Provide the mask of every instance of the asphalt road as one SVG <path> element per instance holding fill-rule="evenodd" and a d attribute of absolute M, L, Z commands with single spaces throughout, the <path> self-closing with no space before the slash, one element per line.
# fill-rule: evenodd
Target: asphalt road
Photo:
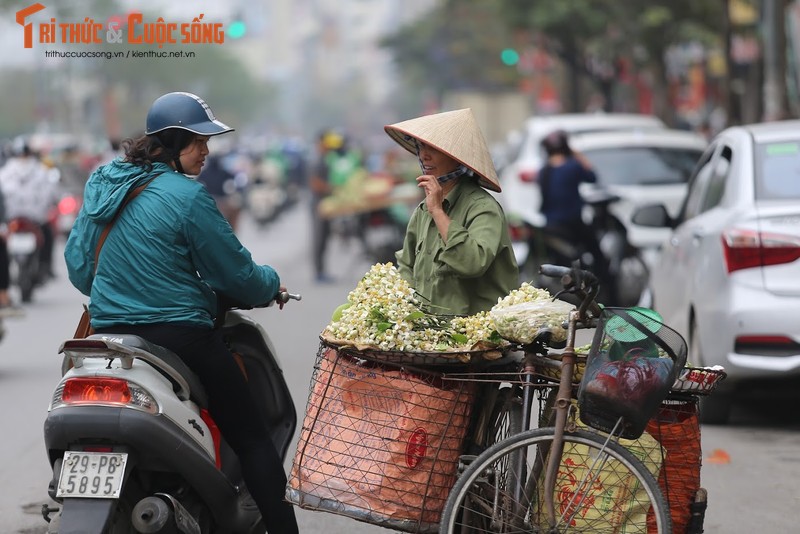
<path fill-rule="evenodd" d="M 69 285 L 63 264 L 58 264 L 58 278 L 42 289 L 26 309 L 26 317 L 6 321 L 7 334 L 0 344 L 0 523 L 0 532 L 10 534 L 39 534 L 47 531 L 39 511 L 47 499 L 46 488 L 51 475 L 43 446 L 42 427 L 49 398 L 59 378 L 60 357 L 57 353 L 60 342 L 71 337 L 85 299 Z M 709 490 L 709 507 L 705 523 L 707 533 L 733 534 L 798 532 L 800 521 L 800 418 L 795 407 L 798 399 L 765 394 L 743 400 L 728 427 L 702 427 L 703 460 L 702 485 Z M 272 336 L 293 394 L 300 421 L 304 412 L 310 378 L 321 332 L 335 307 L 342 303 L 372 262 L 364 258 L 357 243 L 334 238 L 329 251 L 329 266 L 336 283 L 321 285 L 314 284 L 309 263 L 310 236 L 308 210 L 301 204 L 265 228 L 257 228 L 246 216 L 238 233 L 257 261 L 275 266 L 290 291 L 302 293 L 303 301 L 290 303 L 281 311 L 275 307 L 251 313 Z M 297 510 L 302 533 L 363 534 L 384 532 L 388 530 L 329 513 Z M 285 464 L 288 471 L 294 451 L 293 445 Z"/>

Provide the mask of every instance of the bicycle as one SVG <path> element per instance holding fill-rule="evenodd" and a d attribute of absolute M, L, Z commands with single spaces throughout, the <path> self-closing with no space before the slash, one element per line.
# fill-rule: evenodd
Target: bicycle
<path fill-rule="evenodd" d="M 508 422 L 503 432 L 494 433 L 497 439 L 479 454 L 461 457 L 464 468 L 448 496 L 440 522 L 441 534 L 493 532 L 565 533 L 570 532 L 673 532 L 669 506 L 656 478 L 646 464 L 647 458 L 639 458 L 619 439 L 639 437 L 652 413 L 664 398 L 686 360 L 686 343 L 677 333 L 659 323 L 659 335 L 652 331 L 655 320 L 626 311 L 612 312 L 595 302 L 599 284 L 594 275 L 575 266 L 571 268 L 543 264 L 540 271 L 547 276 L 560 278 L 565 291 L 577 297 L 579 304 L 568 316 L 566 341 L 558 363 L 546 357 L 551 341 L 550 332 L 542 331 L 533 342 L 522 347 L 524 356 L 520 365 L 520 379 L 508 381 L 510 387 L 501 388 L 504 406 L 513 397 L 520 408 L 510 410 L 499 418 Z M 643 401 L 616 414 L 614 403 L 590 390 L 586 379 L 598 370 L 592 367 L 592 355 L 608 354 L 610 345 L 604 334 L 610 316 L 621 318 L 614 327 L 628 327 L 634 334 L 624 348 L 640 357 L 643 346 L 663 355 L 642 365 L 662 365 L 659 389 Z M 575 369 L 578 358 L 575 351 L 576 331 L 582 328 L 597 328 L 576 397 Z M 557 388 L 536 378 L 537 370 L 543 367 L 561 372 Z M 535 392 L 543 393 L 539 428 L 530 428 Z M 470 380 L 476 376 L 445 374 L 445 380 Z M 581 426 L 577 421 L 575 397 L 579 399 Z M 491 408 L 496 413 L 499 402 Z"/>

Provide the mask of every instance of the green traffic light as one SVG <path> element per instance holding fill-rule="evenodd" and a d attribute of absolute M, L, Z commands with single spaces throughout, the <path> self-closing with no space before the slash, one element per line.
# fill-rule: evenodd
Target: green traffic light
<path fill-rule="evenodd" d="M 519 54 L 515 49 L 507 48 L 501 51 L 501 61 L 506 65 L 511 66 L 516 65 L 519 61 Z"/>
<path fill-rule="evenodd" d="M 230 38 L 235 39 L 241 38 L 245 35 L 246 31 L 246 26 L 244 22 L 236 20 L 230 23 L 227 30 L 227 34 Z"/>

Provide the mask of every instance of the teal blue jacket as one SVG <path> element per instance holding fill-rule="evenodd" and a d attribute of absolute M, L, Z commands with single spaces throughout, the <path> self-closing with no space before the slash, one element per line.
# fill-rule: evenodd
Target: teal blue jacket
<path fill-rule="evenodd" d="M 266 303 L 278 293 L 280 278 L 271 266 L 255 264 L 249 251 L 242 245 L 202 184 L 158 162 L 149 173 L 142 167 L 118 159 L 95 170 L 86 184 L 83 204 L 66 244 L 65 256 L 70 282 L 84 294 L 90 296 L 89 308 L 94 329 L 121 324 L 181 323 L 190 325 L 211 326 L 216 312 L 216 297 L 212 289 L 229 296 L 244 304 L 255 305 Z M 127 204 L 112 228 L 101 250 L 96 271 L 94 258 L 99 235 L 121 206 L 128 192 L 155 176 L 140 194 Z"/>

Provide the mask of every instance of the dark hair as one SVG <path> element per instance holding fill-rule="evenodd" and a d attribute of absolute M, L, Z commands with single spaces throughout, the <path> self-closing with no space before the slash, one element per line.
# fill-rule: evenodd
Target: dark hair
<path fill-rule="evenodd" d="M 557 130 L 550 133 L 542 139 L 541 144 L 548 156 L 559 154 L 569 157 L 574 153 L 569 145 L 567 133 L 563 130 Z"/>
<path fill-rule="evenodd" d="M 159 162 L 168 164 L 175 163 L 180 172 L 179 158 L 180 152 L 194 140 L 197 135 L 184 129 L 172 128 L 150 135 L 144 135 L 134 139 L 128 138 L 122 141 L 122 146 L 125 153 L 125 161 L 143 167 L 148 171 L 152 169 L 152 163 Z"/>

